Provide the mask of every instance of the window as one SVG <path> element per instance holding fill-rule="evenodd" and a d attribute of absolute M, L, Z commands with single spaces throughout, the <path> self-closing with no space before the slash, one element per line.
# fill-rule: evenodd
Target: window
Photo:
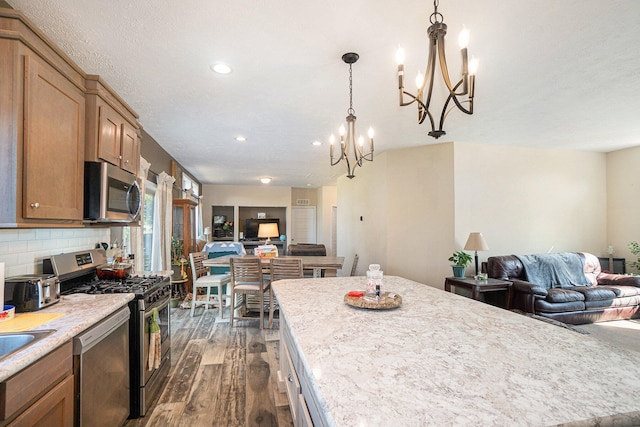
<path fill-rule="evenodd" d="M 189 175 L 182 173 L 182 192 L 183 190 L 182 198 L 188 198 L 191 193 L 196 199 L 199 195 L 199 184 L 193 181 Z"/>
<path fill-rule="evenodd" d="M 147 181 L 145 188 L 143 201 L 144 205 L 144 210 L 143 208 L 144 215 L 141 222 L 143 243 L 143 255 L 142 260 L 145 271 L 151 271 L 151 265 L 152 237 L 153 229 L 154 207 L 154 201 L 157 185 L 151 181 Z"/>
<path fill-rule="evenodd" d="M 199 184 L 193 180 L 190 176 L 183 172 L 182 175 L 182 183 L 183 193 L 182 191 L 183 198 L 189 198 L 198 201 L 198 204 L 195 209 L 196 227 L 196 234 L 197 238 L 203 237 L 203 233 L 202 214 L 201 209 Z"/>

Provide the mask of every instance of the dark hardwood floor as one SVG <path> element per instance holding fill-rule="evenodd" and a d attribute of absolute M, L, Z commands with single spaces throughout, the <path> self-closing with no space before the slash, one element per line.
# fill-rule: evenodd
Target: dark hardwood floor
<path fill-rule="evenodd" d="M 289 427 L 293 425 L 286 395 L 278 392 L 277 377 L 279 354 L 279 333 L 276 320 L 273 329 L 259 330 L 258 321 L 245 321 L 234 323 L 234 328 L 229 328 L 227 308 L 221 321 L 216 319 L 219 310 L 198 308 L 194 317 L 190 317 L 190 310 L 177 308 L 171 309 L 172 351 L 172 366 L 161 394 L 144 417 L 127 421 L 124 427 L 159 426 L 234 426 L 238 427 L 269 426 Z"/>

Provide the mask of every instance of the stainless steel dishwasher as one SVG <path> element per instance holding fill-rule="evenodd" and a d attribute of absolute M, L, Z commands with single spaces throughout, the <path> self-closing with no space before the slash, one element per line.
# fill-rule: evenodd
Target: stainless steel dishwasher
<path fill-rule="evenodd" d="M 103 426 L 107 427 L 121 426 L 129 416 L 130 408 L 129 355 L 129 327 L 130 309 L 126 306 L 74 338 L 74 371 L 76 382 L 76 390 L 75 394 L 76 404 L 76 426 L 85 427 Z"/>

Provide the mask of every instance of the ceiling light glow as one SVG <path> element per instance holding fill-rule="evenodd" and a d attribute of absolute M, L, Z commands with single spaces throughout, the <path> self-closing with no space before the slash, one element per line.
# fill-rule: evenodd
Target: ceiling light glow
<path fill-rule="evenodd" d="M 271 178 L 267 177 L 264 177 L 259 180 L 264 184 L 267 184 L 271 182 Z"/>
<path fill-rule="evenodd" d="M 243 142 L 246 141 L 246 137 L 242 136 L 237 136 L 236 135 L 235 140 L 239 142 Z"/>
<path fill-rule="evenodd" d="M 227 74 L 231 73 L 232 70 L 230 66 L 226 64 L 219 62 L 216 63 L 211 65 L 211 69 L 215 72 L 219 74 Z"/>

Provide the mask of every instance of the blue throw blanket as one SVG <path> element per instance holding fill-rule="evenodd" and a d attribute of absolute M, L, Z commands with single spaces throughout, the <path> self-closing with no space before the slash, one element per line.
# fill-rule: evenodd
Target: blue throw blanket
<path fill-rule="evenodd" d="M 536 284 L 547 289 L 554 288 L 565 288 L 575 286 L 587 286 L 591 285 L 584 273 L 584 260 L 576 253 L 567 253 L 524 255 L 515 255 L 523 264 L 528 281 Z"/>

